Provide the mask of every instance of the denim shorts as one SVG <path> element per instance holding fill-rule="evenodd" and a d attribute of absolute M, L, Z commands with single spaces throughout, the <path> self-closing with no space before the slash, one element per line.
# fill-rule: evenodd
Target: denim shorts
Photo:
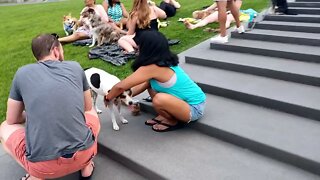
<path fill-rule="evenodd" d="M 204 115 L 205 103 L 206 102 L 202 102 L 202 103 L 194 105 L 189 105 L 190 107 L 190 118 L 189 122 L 198 120 L 199 119 Z"/>

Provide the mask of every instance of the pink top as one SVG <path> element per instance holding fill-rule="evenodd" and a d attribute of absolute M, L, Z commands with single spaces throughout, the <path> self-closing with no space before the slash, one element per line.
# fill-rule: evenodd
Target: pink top
<path fill-rule="evenodd" d="M 102 5 L 94 5 L 94 8 L 93 9 L 95 10 L 96 14 L 100 16 L 103 22 L 104 20 L 106 23 L 109 22 L 109 19 L 107 14 Z M 84 11 L 89 7 L 85 7 L 85 9 L 84 7 L 80 13 L 80 15 L 81 15 L 83 11 Z"/>

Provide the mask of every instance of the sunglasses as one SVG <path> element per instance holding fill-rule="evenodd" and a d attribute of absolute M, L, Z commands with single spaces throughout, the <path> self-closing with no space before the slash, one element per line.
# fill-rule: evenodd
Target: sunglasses
<path fill-rule="evenodd" d="M 51 36 L 53 36 L 53 40 L 51 46 L 50 50 L 51 49 L 55 47 L 54 46 L 58 40 L 59 43 L 58 38 L 59 40 L 59 35 L 56 33 L 52 33 Z"/>

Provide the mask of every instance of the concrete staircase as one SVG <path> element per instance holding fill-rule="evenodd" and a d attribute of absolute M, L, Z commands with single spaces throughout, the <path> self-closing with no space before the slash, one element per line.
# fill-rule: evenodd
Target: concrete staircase
<path fill-rule="evenodd" d="M 270 179 L 275 180 L 294 179 L 299 180 L 320 179 L 320 70 L 320 36 L 319 32 L 320 20 L 318 11 L 320 0 L 308 0 L 308 2 L 298 1 L 289 3 L 290 11 L 297 13 L 306 13 L 305 9 L 309 7 L 314 14 L 285 15 L 281 16 L 267 15 L 262 22 L 258 23 L 253 30 L 242 34 L 233 33 L 229 43 L 225 44 L 210 44 L 209 40 L 202 43 L 184 52 L 179 55 L 182 67 L 202 88 L 207 95 L 207 104 L 204 118 L 180 130 L 163 133 L 156 133 L 148 126 L 144 125 L 144 121 L 156 115 L 150 103 L 141 101 L 142 112 L 140 116 L 132 116 L 129 110 L 125 109 L 123 114 L 129 120 L 129 124 L 120 126 L 120 131 L 113 131 L 111 121 L 108 112 L 103 112 L 100 116 L 102 128 L 99 138 L 99 155 L 96 159 L 97 168 L 93 178 L 98 180 L 111 179 L 166 179 L 185 180 L 189 179 L 206 180 L 210 179 L 245 180 Z M 0 179 L 18 179 L 25 173 L 8 156 L 0 152 L 0 166 L 1 172 Z M 62 179 L 77 179 L 79 175 L 75 173 Z M 140 99 L 149 96 L 145 93 L 137 97 Z M 103 106 L 102 100 L 98 99 L 99 106 Z"/>

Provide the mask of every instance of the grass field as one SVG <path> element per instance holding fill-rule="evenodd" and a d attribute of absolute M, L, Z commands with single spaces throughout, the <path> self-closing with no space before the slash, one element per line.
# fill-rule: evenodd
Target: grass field
<path fill-rule="evenodd" d="M 62 37 L 64 34 L 62 24 L 62 17 L 70 12 L 73 16 L 78 17 L 80 12 L 84 5 L 83 0 L 65 0 L 67 1 L 45 3 L 10 6 L 0 6 L 0 55 L 0 82 L 1 86 L 0 91 L 0 122 L 4 120 L 6 111 L 6 104 L 11 84 L 12 79 L 17 69 L 25 64 L 34 63 L 35 59 L 33 58 L 30 46 L 32 38 L 41 33 L 57 33 Z M 215 34 L 204 32 L 202 28 L 194 30 L 186 30 L 183 24 L 176 21 L 181 17 L 190 17 L 192 12 L 197 9 L 200 9 L 204 6 L 209 5 L 214 1 L 210 0 L 193 1 L 189 0 L 179 0 L 182 6 L 178 11 L 175 17 L 169 18 L 170 24 L 169 26 L 160 30 L 169 38 L 182 40 L 180 44 L 172 47 L 172 51 L 179 53 L 213 36 Z M 89 48 L 69 45 L 64 45 L 65 59 L 78 61 L 84 67 L 90 67 L 92 66 L 101 68 L 122 78 L 131 73 L 130 66 L 131 63 L 121 67 L 116 67 L 101 60 L 88 60 L 87 55 Z M 252 8 L 259 11 L 268 6 L 269 0 L 244 0 L 242 9 Z M 133 0 L 122 0 L 122 1 L 130 12 Z M 208 27 L 217 27 L 217 24 L 212 24 Z M 102 3 L 102 0 L 97 0 L 97 3 Z M 160 0 L 156 0 L 156 3 L 159 4 Z"/>

